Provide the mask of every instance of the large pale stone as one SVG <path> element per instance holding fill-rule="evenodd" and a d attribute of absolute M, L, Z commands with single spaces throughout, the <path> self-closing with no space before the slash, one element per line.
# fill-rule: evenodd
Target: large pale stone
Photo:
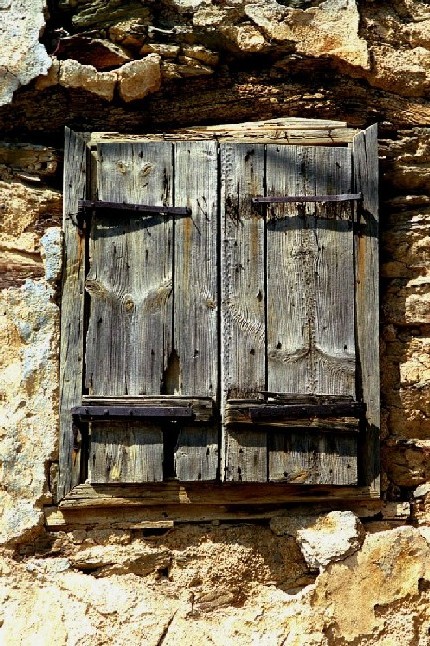
<path fill-rule="evenodd" d="M 46 4 L 45 0 L 4 0 L 0 5 L 0 105 L 8 103 L 12 100 L 14 92 L 22 85 L 26 85 L 32 80 L 41 74 L 46 74 L 51 65 L 51 61 L 44 47 L 39 41 L 45 25 L 45 18 Z"/>
<path fill-rule="evenodd" d="M 286 7 L 273 0 L 256 3 L 245 4 L 245 13 L 263 32 L 268 39 L 273 39 L 277 41 L 290 41 L 295 44 L 297 52 L 309 56 L 324 57 L 329 56 L 357 67 L 368 69 L 368 51 L 366 41 L 358 35 L 360 17 L 355 0 L 327 0 L 314 7 L 305 10 Z"/>
<path fill-rule="evenodd" d="M 56 456 L 58 427 L 57 409 L 58 369 L 58 308 L 53 301 L 54 293 L 45 281 L 27 280 L 22 287 L 3 291 L 0 296 L 0 478 L 2 485 L 0 500 L 0 544 L 29 537 L 39 526 L 42 520 L 41 505 L 50 500 L 47 490 L 46 473 L 47 462 Z"/>
<path fill-rule="evenodd" d="M 124 65 L 118 70 L 119 88 L 119 92 L 122 99 L 127 102 L 141 99 L 153 92 L 159 90 L 161 83 L 160 56 L 156 54 L 150 54 L 142 59 L 133 61 Z"/>
<path fill-rule="evenodd" d="M 421 96 L 430 88 L 430 51 L 420 47 L 409 50 L 402 50 L 392 47 L 383 45 L 372 48 L 372 71 L 367 77 L 372 85 L 392 92 L 396 92 L 405 96 Z"/>
<path fill-rule="evenodd" d="M 115 71 L 105 72 L 98 72 L 94 66 L 88 65 L 84 65 L 72 59 L 68 59 L 60 62 L 59 82 L 63 87 L 80 88 L 97 95 L 109 101 L 113 98 L 115 88 L 117 81 L 117 74 Z"/>
<path fill-rule="evenodd" d="M 364 530 L 358 518 L 350 511 L 334 511 L 325 515 L 317 517 L 313 523 L 304 528 L 297 530 L 296 538 L 306 562 L 312 568 L 322 568 L 334 561 L 342 560 L 359 549 L 364 538 Z"/>

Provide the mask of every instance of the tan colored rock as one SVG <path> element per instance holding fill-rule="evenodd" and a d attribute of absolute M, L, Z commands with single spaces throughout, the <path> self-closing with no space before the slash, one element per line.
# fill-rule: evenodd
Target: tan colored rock
<path fill-rule="evenodd" d="M 3 488 L 0 494 L 0 543 L 21 540 L 38 531 L 43 520 L 41 505 L 51 499 L 47 491 L 46 474 L 46 463 L 55 456 L 57 447 L 58 419 L 57 412 L 58 366 L 57 362 L 59 311 L 54 301 L 54 293 L 44 280 L 27 280 L 22 287 L 2 291 L 0 298 L 0 473 Z"/>
<path fill-rule="evenodd" d="M 84 65 L 72 59 L 68 59 L 60 62 L 59 82 L 63 87 L 78 88 L 83 89 L 109 101 L 112 101 L 118 77 L 116 71 L 104 72 L 98 72 L 96 68 L 90 65 Z"/>
<path fill-rule="evenodd" d="M 392 635 L 390 627 L 395 625 L 393 646 L 397 643 L 412 643 L 413 626 L 418 624 L 415 614 L 420 612 L 417 607 L 408 621 L 407 614 L 411 612 L 410 601 L 419 597 L 421 583 L 430 579 L 430 555 L 428 543 L 421 535 L 419 531 L 410 527 L 402 527 L 396 530 L 387 531 L 369 535 L 363 545 L 362 550 L 340 563 L 333 564 L 319 577 L 311 604 L 317 607 L 326 606 L 326 627 L 332 626 L 333 638 L 342 638 L 347 643 L 356 640 L 369 644 L 391 644 L 384 636 Z M 422 624 L 420 632 L 423 640 L 428 620 L 426 611 L 421 617 Z M 369 639 L 363 636 L 374 636 Z M 424 645 L 425 641 L 418 641 Z"/>
<path fill-rule="evenodd" d="M 46 74 L 51 66 L 51 61 L 44 46 L 38 41 L 45 25 L 45 18 L 46 4 L 45 0 L 2 0 L 0 24 L 0 41 L 2 45 L 0 49 L 0 106 L 11 102 L 14 93 L 20 86 L 25 85 L 41 74 Z"/>
<path fill-rule="evenodd" d="M 430 439 L 426 440 L 389 440 L 384 444 L 382 454 L 384 468 L 390 481 L 399 487 L 407 487 L 412 488 L 427 482 L 430 480 Z"/>
<path fill-rule="evenodd" d="M 381 272 L 384 277 L 395 278 L 412 278 L 430 274 L 430 208 L 425 204 L 418 210 L 414 210 L 412 204 L 410 210 L 402 212 L 396 211 L 387 223 L 389 225 L 382 234 L 383 260 Z M 425 195 L 422 200 L 425 201 Z"/>
<path fill-rule="evenodd" d="M 141 99 L 151 93 L 158 91 L 161 85 L 161 74 L 160 65 L 161 59 L 159 55 L 155 54 L 150 54 L 142 59 L 133 61 L 124 65 L 118 70 L 119 92 L 122 99 L 127 102 Z"/>
<path fill-rule="evenodd" d="M 279 4 L 274 0 L 257 3 L 250 3 L 245 5 L 245 13 L 263 32 L 268 39 L 279 41 L 290 41 L 295 44 L 297 52 L 309 56 L 324 57 L 328 56 L 357 67 L 368 69 L 368 51 L 366 41 L 358 35 L 360 17 L 355 0 L 327 0 L 314 7 L 305 10 L 289 8 Z"/>
<path fill-rule="evenodd" d="M 268 44 L 262 33 L 252 25 L 234 25 L 230 26 L 220 26 L 220 32 L 239 49 L 244 52 L 256 53 L 268 48 Z"/>
<path fill-rule="evenodd" d="M 44 275 L 39 243 L 39 232 L 44 230 L 46 225 L 58 224 L 61 220 L 62 201 L 60 192 L 45 188 L 34 188 L 15 181 L 0 182 L 0 202 L 3 206 L 0 219 L 0 288 L 21 284 L 27 278 L 36 278 Z M 29 162 L 35 171 L 38 162 Z"/>
<path fill-rule="evenodd" d="M 142 55 L 153 53 L 157 54 L 163 58 L 176 58 L 180 51 L 180 46 L 161 43 L 146 43 L 141 49 L 140 51 Z"/>
<path fill-rule="evenodd" d="M 398 325 L 420 325 L 430 323 L 430 276 L 422 276 L 409 280 L 395 279 L 390 282 L 385 294 L 383 309 L 386 322 Z"/>
<path fill-rule="evenodd" d="M 297 531 L 296 539 L 307 564 L 311 568 L 323 568 L 332 562 L 342 560 L 359 549 L 364 539 L 364 530 L 358 518 L 351 512 L 334 511 L 324 515 L 317 517 L 312 525 L 302 528 Z"/>
<path fill-rule="evenodd" d="M 125 47 L 142 47 L 146 36 L 146 25 L 151 22 L 140 18 L 130 18 L 130 19 L 117 22 L 117 23 L 109 28 L 109 36 L 112 41 L 120 44 Z"/>
<path fill-rule="evenodd" d="M 191 46 L 182 46 L 182 55 L 188 59 L 194 59 L 198 61 L 209 67 L 213 67 L 217 65 L 219 61 L 219 56 L 217 52 L 214 52 L 202 46 L 196 45 Z"/>
<path fill-rule="evenodd" d="M 421 96 L 430 88 L 430 51 L 420 47 L 409 50 L 402 50 L 392 47 L 383 45 L 372 48 L 371 53 L 373 63 L 371 73 L 366 76 L 373 86 L 406 96 Z"/>

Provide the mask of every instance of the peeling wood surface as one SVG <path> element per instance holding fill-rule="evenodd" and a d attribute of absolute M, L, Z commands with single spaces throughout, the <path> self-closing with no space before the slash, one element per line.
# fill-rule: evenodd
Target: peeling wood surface
<path fill-rule="evenodd" d="M 66 128 L 65 154 L 66 161 L 64 179 L 64 214 L 63 219 L 66 259 L 63 276 L 60 351 L 60 473 L 58 492 L 59 500 L 74 486 L 80 481 L 80 456 L 79 447 L 72 433 L 72 420 L 70 411 L 72 407 L 80 404 L 82 393 L 83 367 L 83 345 L 85 250 L 84 239 L 78 235 L 75 218 L 78 208 L 78 200 L 85 197 L 87 178 L 87 150 L 85 137 L 75 133 Z"/>

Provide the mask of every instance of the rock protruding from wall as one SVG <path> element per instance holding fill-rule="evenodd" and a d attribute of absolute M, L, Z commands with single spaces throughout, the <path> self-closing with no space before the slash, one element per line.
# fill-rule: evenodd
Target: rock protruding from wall
<path fill-rule="evenodd" d="M 22 85 L 26 85 L 32 80 L 42 74 L 47 74 L 52 62 L 44 47 L 39 41 L 45 25 L 46 0 L 0 0 L 0 105 L 11 102 L 15 91 Z"/>

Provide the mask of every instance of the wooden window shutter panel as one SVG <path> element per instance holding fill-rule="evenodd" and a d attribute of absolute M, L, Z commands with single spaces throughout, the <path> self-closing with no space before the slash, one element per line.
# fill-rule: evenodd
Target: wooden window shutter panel
<path fill-rule="evenodd" d="M 316 203 L 273 204 L 264 212 L 251 207 L 248 190 L 266 187 L 271 196 L 351 194 L 352 180 L 351 151 L 347 148 L 320 148 L 267 145 L 264 161 L 264 147 L 237 146 L 234 150 L 253 167 L 248 174 L 253 179 L 245 185 L 233 177 L 228 166 L 221 168 L 226 185 L 231 181 L 236 196 L 225 194 L 225 210 L 227 214 L 232 200 L 243 204 L 242 211 L 237 208 L 234 222 L 237 241 L 231 235 L 226 245 L 234 249 L 241 246 L 242 237 L 252 221 L 258 227 L 261 242 L 260 255 L 252 253 L 252 261 L 240 262 L 242 286 L 251 283 L 260 277 L 260 286 L 254 293 L 267 308 L 260 320 L 260 384 L 249 387 L 249 371 L 234 374 L 233 382 L 223 383 L 228 417 L 229 399 L 257 398 L 261 391 L 295 394 L 355 396 L 354 280 L 353 203 L 332 203 L 328 206 Z M 231 425 L 225 432 L 225 475 L 228 480 L 253 481 L 281 481 L 311 484 L 357 484 L 357 435 L 353 433 L 336 434 L 334 419 L 333 433 L 306 428 L 298 422 L 296 428 L 290 426 L 281 430 L 250 427 L 240 430 Z M 242 318 L 224 313 L 223 320 L 230 322 L 230 330 L 223 329 L 224 349 L 223 360 L 228 367 L 228 356 L 238 357 L 238 362 L 246 366 L 249 361 L 242 336 L 254 343 L 255 318 L 251 317 L 242 289 L 242 297 L 245 301 Z M 223 298 L 222 307 L 228 310 L 229 301 Z M 238 176 L 247 177 L 239 165 Z M 258 172 L 255 161 L 261 159 Z M 227 274 L 232 271 L 227 264 Z"/>
<path fill-rule="evenodd" d="M 193 406 L 195 420 L 166 422 L 161 419 L 91 421 L 91 450 L 87 467 L 91 482 L 105 484 L 158 482 L 174 474 L 182 482 L 218 479 L 236 482 L 278 482 L 304 493 L 303 485 L 366 486 L 371 496 L 379 492 L 378 256 L 377 131 L 375 126 L 350 137 L 348 147 L 197 141 L 140 141 L 97 144 L 98 163 L 86 174 L 90 154 L 85 137 L 67 131 L 64 206 L 66 258 L 62 307 L 60 423 L 60 498 L 86 477 L 79 426 L 72 424 L 71 409 L 89 403 L 140 406 Z M 87 247 L 76 227 L 77 202 L 82 197 L 120 203 L 155 204 L 190 208 L 192 217 L 96 211 L 89 223 Z M 324 195 L 362 193 L 363 202 L 252 204 L 256 196 Z M 286 417 L 282 410 L 302 407 L 309 413 Z M 220 445 L 217 410 L 223 419 Z M 321 405 L 326 412 L 315 414 L 308 412 Z M 84 321 L 84 290 L 89 306 Z M 337 415 L 326 414 L 332 404 Z M 89 394 L 83 396 L 82 379 Z"/>

